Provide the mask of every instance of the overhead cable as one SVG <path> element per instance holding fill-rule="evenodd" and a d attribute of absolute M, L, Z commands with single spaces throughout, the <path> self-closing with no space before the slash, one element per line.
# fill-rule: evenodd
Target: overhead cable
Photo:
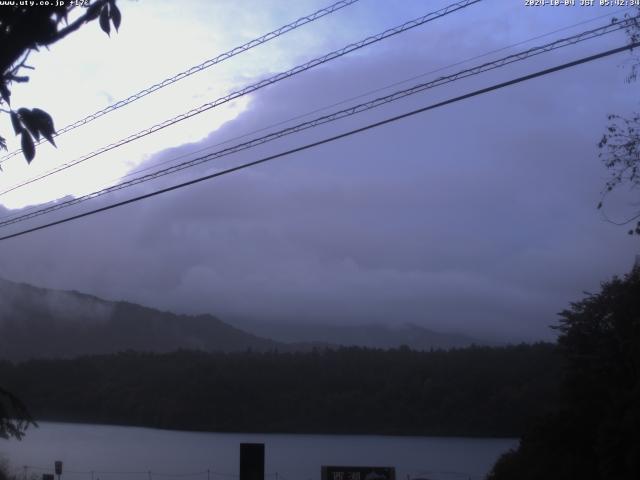
<path fill-rule="evenodd" d="M 154 125 L 122 139 L 100 148 L 42 174 L 1 191 L 0 195 L 3 195 L 47 177 L 121 146 L 156 132 L 177 123 L 268 86 L 343 56 L 354 51 L 396 35 L 463 9 L 471 5 L 481 2 L 483 0 L 462 0 L 436 11 L 427 14 L 400 25 L 346 46 L 288 70 L 267 78 L 181 114 Z"/>
<path fill-rule="evenodd" d="M 155 84 L 110 105 L 70 124 L 63 127 L 57 131 L 54 137 L 58 137 L 66 133 L 91 122 L 111 112 L 123 107 L 165 87 L 249 50 L 332 13 L 333 13 L 360 0 L 341 0 L 327 7 L 300 18 L 279 28 L 216 56 L 188 69 L 178 73 Z M 22 152 L 20 148 L 0 158 L 0 164 Z M 46 139 L 41 139 L 36 145 L 42 143 Z"/>
<path fill-rule="evenodd" d="M 434 80 L 412 86 L 372 100 L 277 131 L 206 155 L 146 174 L 88 194 L 54 204 L 0 221 L 0 228 L 25 221 L 111 193 L 143 183 L 232 154 L 293 134 L 379 107 L 426 90 L 486 72 L 545 53 L 609 34 L 625 28 L 631 22 L 640 17 L 635 17 L 624 22 L 609 24 L 543 45 L 510 55 L 497 60 L 472 67 L 450 75 L 440 77 Z"/>
<path fill-rule="evenodd" d="M 381 92 L 454 67 L 465 64 L 478 59 L 487 57 L 539 39 L 607 17 L 612 15 L 608 13 L 575 23 L 502 47 L 471 57 L 398 81 L 359 94 L 319 108 L 277 122 L 236 136 L 202 148 L 196 149 L 161 162 L 132 171 L 113 179 L 113 181 L 128 177 L 174 162 L 179 159 L 198 153 L 210 150 L 216 147 L 265 131 L 269 130 L 335 107 Z M 630 10 L 634 7 L 628 7 L 612 12 L 615 14 Z M 1 220 L 7 217 L 0 217 Z"/>
<path fill-rule="evenodd" d="M 464 100 L 537 78 L 626 51 L 640 46 L 640 42 L 634 42 L 627 45 L 609 50 L 573 61 L 500 83 L 443 101 L 420 108 L 333 136 L 256 160 L 239 165 L 185 182 L 148 193 L 92 210 L 0 237 L 0 241 L 3 241 L 69 222 L 130 204 L 199 183 L 296 153 L 307 150 L 326 144 L 419 114 Z"/>

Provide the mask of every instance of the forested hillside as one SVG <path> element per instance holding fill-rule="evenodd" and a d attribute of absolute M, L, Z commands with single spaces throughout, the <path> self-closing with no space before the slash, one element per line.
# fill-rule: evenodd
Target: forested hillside
<path fill-rule="evenodd" d="M 208 351 L 242 351 L 247 349 L 262 350 L 285 347 L 277 342 L 250 334 L 228 324 L 211 315 L 188 316 L 171 313 L 127 302 L 113 302 L 77 292 L 45 289 L 0 279 L 0 358 L 12 360 L 23 360 L 36 357 L 72 357 L 85 354 L 106 354 L 126 350 L 165 352 L 173 351 L 181 348 Z"/>
<path fill-rule="evenodd" d="M 388 351 L 357 348 L 316 351 L 309 353 L 211 353 L 184 351 L 166 354 L 125 353 L 63 360 L 34 360 L 16 364 L 0 362 L 0 377 L 5 385 L 23 399 L 37 419 L 135 425 L 175 429 L 222 431 L 409 434 L 477 436 L 517 436 L 531 420 L 555 407 L 561 366 L 555 347 L 547 343 L 496 348 L 478 347 L 447 351 L 419 352 L 403 348 Z"/>

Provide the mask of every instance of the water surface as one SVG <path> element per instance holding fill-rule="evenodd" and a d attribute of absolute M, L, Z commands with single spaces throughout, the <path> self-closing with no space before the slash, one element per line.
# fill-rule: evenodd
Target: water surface
<path fill-rule="evenodd" d="M 0 454 L 10 461 L 12 469 L 20 473 L 18 480 L 22 479 L 26 469 L 27 479 L 40 480 L 43 472 L 53 472 L 53 462 L 61 459 L 64 463 L 63 480 L 232 480 L 239 475 L 239 443 L 244 442 L 265 442 L 265 468 L 268 480 L 320 480 L 320 465 L 396 466 L 396 480 L 407 480 L 407 475 L 437 480 L 480 479 L 484 477 L 500 454 L 517 445 L 516 439 L 451 438 L 354 435 L 314 435 L 207 433 L 161 430 L 145 428 L 41 422 L 38 429 L 30 429 L 22 442 L 0 440 Z"/>

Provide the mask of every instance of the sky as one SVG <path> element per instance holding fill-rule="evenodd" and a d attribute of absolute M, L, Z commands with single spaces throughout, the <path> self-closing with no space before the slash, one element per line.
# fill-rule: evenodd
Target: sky
<path fill-rule="evenodd" d="M 624 53 L 440 108 L 261 165 L 83 219 L 0 243 L 0 276 L 55 289 L 72 289 L 114 300 L 126 300 L 183 313 L 211 313 L 221 317 L 283 322 L 416 324 L 444 332 L 458 332 L 498 341 L 550 340 L 560 312 L 611 277 L 627 273 L 640 249 L 639 241 L 605 220 L 596 207 L 608 175 L 596 149 L 611 113 L 630 114 L 637 106 L 636 85 L 625 82 L 632 56 Z M 605 24 L 621 10 L 613 7 L 527 7 L 518 0 L 487 0 L 285 80 L 0 197 L 0 218 L 49 201 L 90 193 L 142 170 L 191 158 L 402 88 Z M 173 1 L 121 0 L 122 26 L 109 37 L 92 23 L 49 49 L 31 56 L 31 81 L 13 88 L 12 105 L 46 109 L 59 128 L 163 79 L 330 4 L 320 0 Z M 41 146 L 31 166 L 18 156 L 3 165 L 0 186 L 3 190 L 137 131 L 341 47 L 450 4 L 439 0 L 365 0 L 174 84 L 55 140 L 59 147 Z M 44 216 L 0 231 L 2 235 L 82 212 L 292 148 L 500 82 L 624 44 L 625 34 L 616 33 L 418 94 L 392 104 Z M 622 190 L 605 203 L 606 214 L 616 221 L 633 212 L 638 192 Z M 12 132 L 6 114 L 0 120 L 0 132 Z M 10 152 L 18 143 L 7 134 Z"/>

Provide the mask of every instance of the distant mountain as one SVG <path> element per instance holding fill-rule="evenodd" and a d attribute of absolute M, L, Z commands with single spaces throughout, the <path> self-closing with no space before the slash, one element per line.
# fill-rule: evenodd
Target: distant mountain
<path fill-rule="evenodd" d="M 0 279 L 0 359 L 21 360 L 36 357 L 73 357 L 85 354 L 104 354 L 127 350 L 165 352 L 186 349 L 209 351 L 240 351 L 251 349 L 256 351 L 297 349 L 240 330 L 210 315 L 189 316 L 165 312 L 131 303 L 106 301 L 93 296 L 72 291 L 63 291 L 44 289 Z"/>
<path fill-rule="evenodd" d="M 472 345 L 490 345 L 497 346 L 496 342 L 485 341 L 459 334 L 437 332 L 411 323 L 394 326 L 377 324 L 353 325 L 332 325 L 296 323 L 275 323 L 261 322 L 243 319 L 229 319 L 231 324 L 260 336 L 268 337 L 281 342 L 316 342 L 338 346 L 356 346 L 388 349 L 405 345 L 415 350 L 446 349 L 461 348 Z"/>
<path fill-rule="evenodd" d="M 226 323 L 211 315 L 188 316 L 162 311 L 132 303 L 107 301 L 94 296 L 73 291 L 52 290 L 0 279 L 0 359 L 19 360 L 38 358 L 74 357 L 87 354 L 107 354 L 129 350 L 148 352 L 168 352 L 182 349 L 226 352 L 251 350 L 308 351 L 314 348 L 345 346 L 356 346 L 387 349 L 406 345 L 415 350 L 462 348 L 473 344 L 484 345 L 490 344 L 464 335 L 440 333 L 412 324 L 397 326 L 373 325 L 358 325 L 348 326 L 313 324 L 273 323 L 248 320 L 236 320 Z"/>

